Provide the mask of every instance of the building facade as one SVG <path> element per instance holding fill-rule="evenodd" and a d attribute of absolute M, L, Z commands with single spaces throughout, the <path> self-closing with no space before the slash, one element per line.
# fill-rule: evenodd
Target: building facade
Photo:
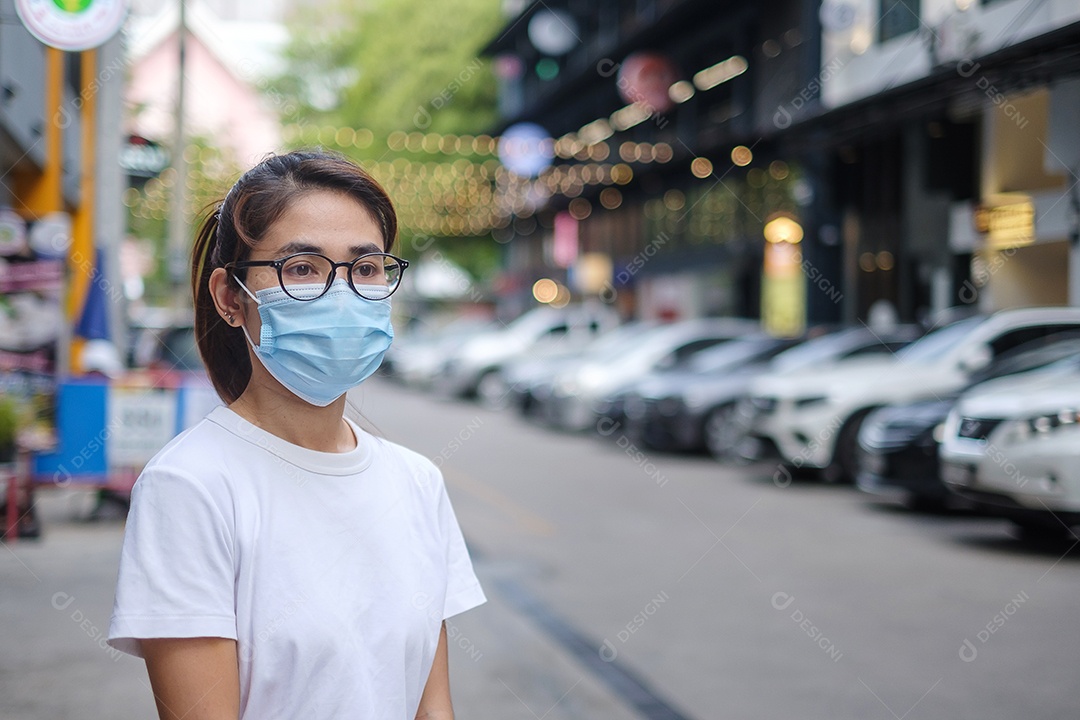
<path fill-rule="evenodd" d="M 1067 119 L 1076 115 L 1080 49 L 1080 6 L 1070 0 L 777 0 L 755 4 L 677 0 L 533 3 L 519 10 L 489 47 L 502 83 L 503 132 L 524 121 L 538 124 L 552 137 L 551 166 L 511 190 L 505 238 L 510 286 L 524 304 L 531 281 L 551 275 L 572 285 L 602 255 L 610 260 L 610 300 L 635 317 L 667 318 L 717 314 L 761 316 L 774 332 L 797 332 L 810 323 L 864 320 L 876 304 L 887 303 L 905 320 L 923 319 L 958 303 L 986 310 L 1036 304 L 1062 304 L 1080 301 L 1076 252 L 1078 145 Z"/>

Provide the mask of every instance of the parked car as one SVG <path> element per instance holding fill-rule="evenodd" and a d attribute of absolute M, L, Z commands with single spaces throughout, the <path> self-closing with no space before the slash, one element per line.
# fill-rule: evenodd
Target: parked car
<path fill-rule="evenodd" d="M 948 491 L 939 474 L 939 447 L 944 435 L 945 420 L 962 392 L 968 392 L 982 384 L 998 378 L 1036 371 L 1061 362 L 1080 362 L 1080 337 L 1068 333 L 1061 338 L 1053 337 L 1039 339 L 1003 354 L 984 370 L 974 373 L 969 384 L 956 392 L 945 394 L 938 398 L 910 403 L 885 406 L 868 415 L 859 433 L 860 458 L 858 463 L 857 484 L 862 491 L 880 495 L 901 495 L 911 507 L 939 508 L 946 506 L 955 495 Z"/>
<path fill-rule="evenodd" d="M 502 328 L 480 334 L 468 340 L 449 356 L 435 385 L 443 392 L 456 397 L 482 397 L 492 401 L 506 391 L 497 374 L 506 362 L 524 353 L 542 352 L 547 349 L 595 338 L 619 324 L 619 317 L 610 307 L 599 303 L 558 308 L 546 306 L 533 309 Z"/>
<path fill-rule="evenodd" d="M 834 329 L 826 334 L 814 336 L 776 356 L 765 371 L 758 374 L 744 388 L 743 393 L 726 417 L 726 427 L 717 427 L 715 432 L 724 438 L 724 443 L 717 449 L 725 459 L 748 460 L 759 459 L 769 453 L 764 452 L 762 438 L 753 431 L 760 401 L 753 396 L 752 390 L 756 382 L 766 386 L 778 377 L 781 383 L 785 377 L 800 373 L 804 381 L 814 383 L 809 374 L 817 372 L 834 372 L 837 363 L 860 360 L 877 356 L 891 356 L 921 336 L 924 331 L 917 325 L 901 325 L 889 328 L 874 329 L 864 326 Z"/>
<path fill-rule="evenodd" d="M 655 326 L 649 323 L 630 322 L 608 331 L 582 347 L 564 347 L 555 352 L 539 356 L 529 354 L 509 361 L 500 372 L 500 378 L 506 389 L 508 404 L 527 417 L 543 417 L 544 405 L 551 396 L 551 389 L 556 376 L 569 368 L 588 361 L 590 357 L 603 356 L 633 342 L 633 339 Z"/>
<path fill-rule="evenodd" d="M 1080 308 L 1030 308 L 999 312 L 989 317 L 978 317 L 962 320 L 931 333 L 892 356 L 867 358 L 824 370 L 810 370 L 760 378 L 751 385 L 751 402 L 755 411 L 751 431 L 753 435 L 776 449 L 782 462 L 795 466 L 824 470 L 827 479 L 853 480 L 857 472 L 859 429 L 867 414 L 884 405 L 938 397 L 968 385 L 973 374 L 985 368 L 998 356 L 1031 340 L 1080 329 Z"/>
<path fill-rule="evenodd" d="M 555 380 L 547 407 L 549 419 L 557 426 L 571 430 L 581 430 L 594 426 L 600 414 L 611 418 L 614 423 L 622 419 L 610 412 L 612 403 L 628 385 L 650 371 L 665 367 L 671 368 L 698 352 L 718 344 L 760 332 L 757 321 L 738 319 L 694 319 L 658 326 L 632 339 L 628 344 L 597 355 L 560 373 Z"/>
<path fill-rule="evenodd" d="M 873 333 L 864 327 L 816 337 L 805 345 L 797 343 L 787 343 L 796 346 L 776 356 L 772 369 L 776 371 L 790 371 L 843 357 L 849 357 L 898 349 L 919 333 L 913 328 L 904 327 L 895 330 L 885 339 L 880 333 Z M 732 457 L 732 449 L 742 444 L 745 439 L 745 423 L 739 421 L 737 410 L 738 400 L 731 397 L 730 402 L 732 406 L 714 414 L 712 418 L 712 434 L 717 452 L 726 458 Z M 631 399 L 632 387 L 628 387 L 607 400 L 601 408 L 601 414 L 619 422 L 628 422 L 625 403 Z M 894 341 L 893 336 L 903 339 Z M 746 392 L 744 384 L 741 391 Z"/>
<path fill-rule="evenodd" d="M 459 318 L 437 328 L 428 328 L 397 334 L 380 370 L 383 375 L 391 377 L 411 386 L 426 389 L 432 386 L 446 362 L 455 350 L 475 335 L 492 330 L 494 326 L 491 321 L 475 318 Z"/>
<path fill-rule="evenodd" d="M 960 398 L 946 420 L 941 451 L 941 474 L 949 489 L 974 504 L 979 510 L 1012 520 L 1027 537 L 1067 536 L 1071 525 L 1080 524 L 1080 365 L 1072 358 L 1041 372 L 989 382 Z"/>
<path fill-rule="evenodd" d="M 677 368 L 651 372 L 630 387 L 625 394 L 624 412 L 626 419 L 626 431 L 650 448 L 677 451 L 691 451 L 708 450 L 719 456 L 724 455 L 735 446 L 730 437 L 732 424 L 730 415 L 750 378 L 769 368 L 769 361 L 799 341 L 758 335 L 734 340 L 699 352 Z"/>

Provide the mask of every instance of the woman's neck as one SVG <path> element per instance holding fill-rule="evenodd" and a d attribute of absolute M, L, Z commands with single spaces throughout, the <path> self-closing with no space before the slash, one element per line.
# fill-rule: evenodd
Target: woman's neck
<path fill-rule="evenodd" d="M 326 452 L 347 452 L 356 448 L 357 440 L 351 428 L 343 418 L 345 403 L 344 396 L 324 407 L 315 406 L 299 398 L 272 379 L 273 388 L 254 376 L 247 388 L 236 401 L 229 406 L 231 410 L 258 427 L 290 443 L 312 450 Z"/>

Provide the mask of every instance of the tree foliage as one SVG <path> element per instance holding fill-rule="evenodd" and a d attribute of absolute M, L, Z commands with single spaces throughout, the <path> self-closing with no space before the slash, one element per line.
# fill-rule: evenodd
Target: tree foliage
<path fill-rule="evenodd" d="M 395 130 L 449 133 L 478 133 L 489 127 L 495 120 L 496 87 L 489 61 L 477 55 L 502 24 L 498 0 L 444 0 L 436 4 L 422 0 L 375 0 L 362 4 L 341 0 L 333 0 L 319 10 L 298 12 L 291 23 L 292 37 L 287 52 L 287 70 L 279 79 L 276 88 L 296 101 L 301 121 L 367 128 L 375 134 L 374 153 L 385 147 L 384 139 Z M 429 122 L 421 112 L 421 123 L 415 122 L 420 109 L 431 115 Z"/>
<path fill-rule="evenodd" d="M 306 127 L 340 127 L 370 130 L 374 139 L 365 147 L 339 148 L 361 162 L 387 161 L 401 156 L 421 161 L 449 162 L 461 156 L 436 158 L 428 154 L 389 150 L 387 140 L 393 132 L 472 134 L 487 132 L 496 120 L 496 84 L 489 59 L 477 56 L 504 23 L 499 0 L 444 0 L 438 3 L 421 0 L 332 0 L 319 6 L 298 9 L 290 20 L 291 39 L 286 52 L 286 68 L 273 87 L 297 113 L 283 121 Z M 438 241 L 438 249 L 477 276 L 486 276 L 499 265 L 497 246 L 488 238 L 455 238 Z M 408 256 L 410 233 L 407 227 L 403 228 L 403 251 Z"/>

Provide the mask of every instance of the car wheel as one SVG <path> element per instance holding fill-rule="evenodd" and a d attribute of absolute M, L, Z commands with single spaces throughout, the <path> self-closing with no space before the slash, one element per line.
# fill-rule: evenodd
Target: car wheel
<path fill-rule="evenodd" d="M 858 471 L 859 448 L 858 443 L 858 434 L 864 419 L 874 408 L 866 408 L 855 413 L 844 423 L 838 435 L 832 462 L 824 471 L 824 479 L 830 482 L 842 482 L 849 483 L 854 482 Z"/>
<path fill-rule="evenodd" d="M 491 408 L 501 408 L 506 406 L 508 402 L 508 387 L 496 369 L 485 371 L 476 384 L 476 396 L 482 405 Z"/>
<path fill-rule="evenodd" d="M 727 404 L 714 409 L 708 413 L 703 424 L 702 435 L 705 446 L 709 453 L 718 460 L 744 462 L 738 450 L 744 438 L 739 426 L 736 422 L 736 406 L 732 404 Z"/>

